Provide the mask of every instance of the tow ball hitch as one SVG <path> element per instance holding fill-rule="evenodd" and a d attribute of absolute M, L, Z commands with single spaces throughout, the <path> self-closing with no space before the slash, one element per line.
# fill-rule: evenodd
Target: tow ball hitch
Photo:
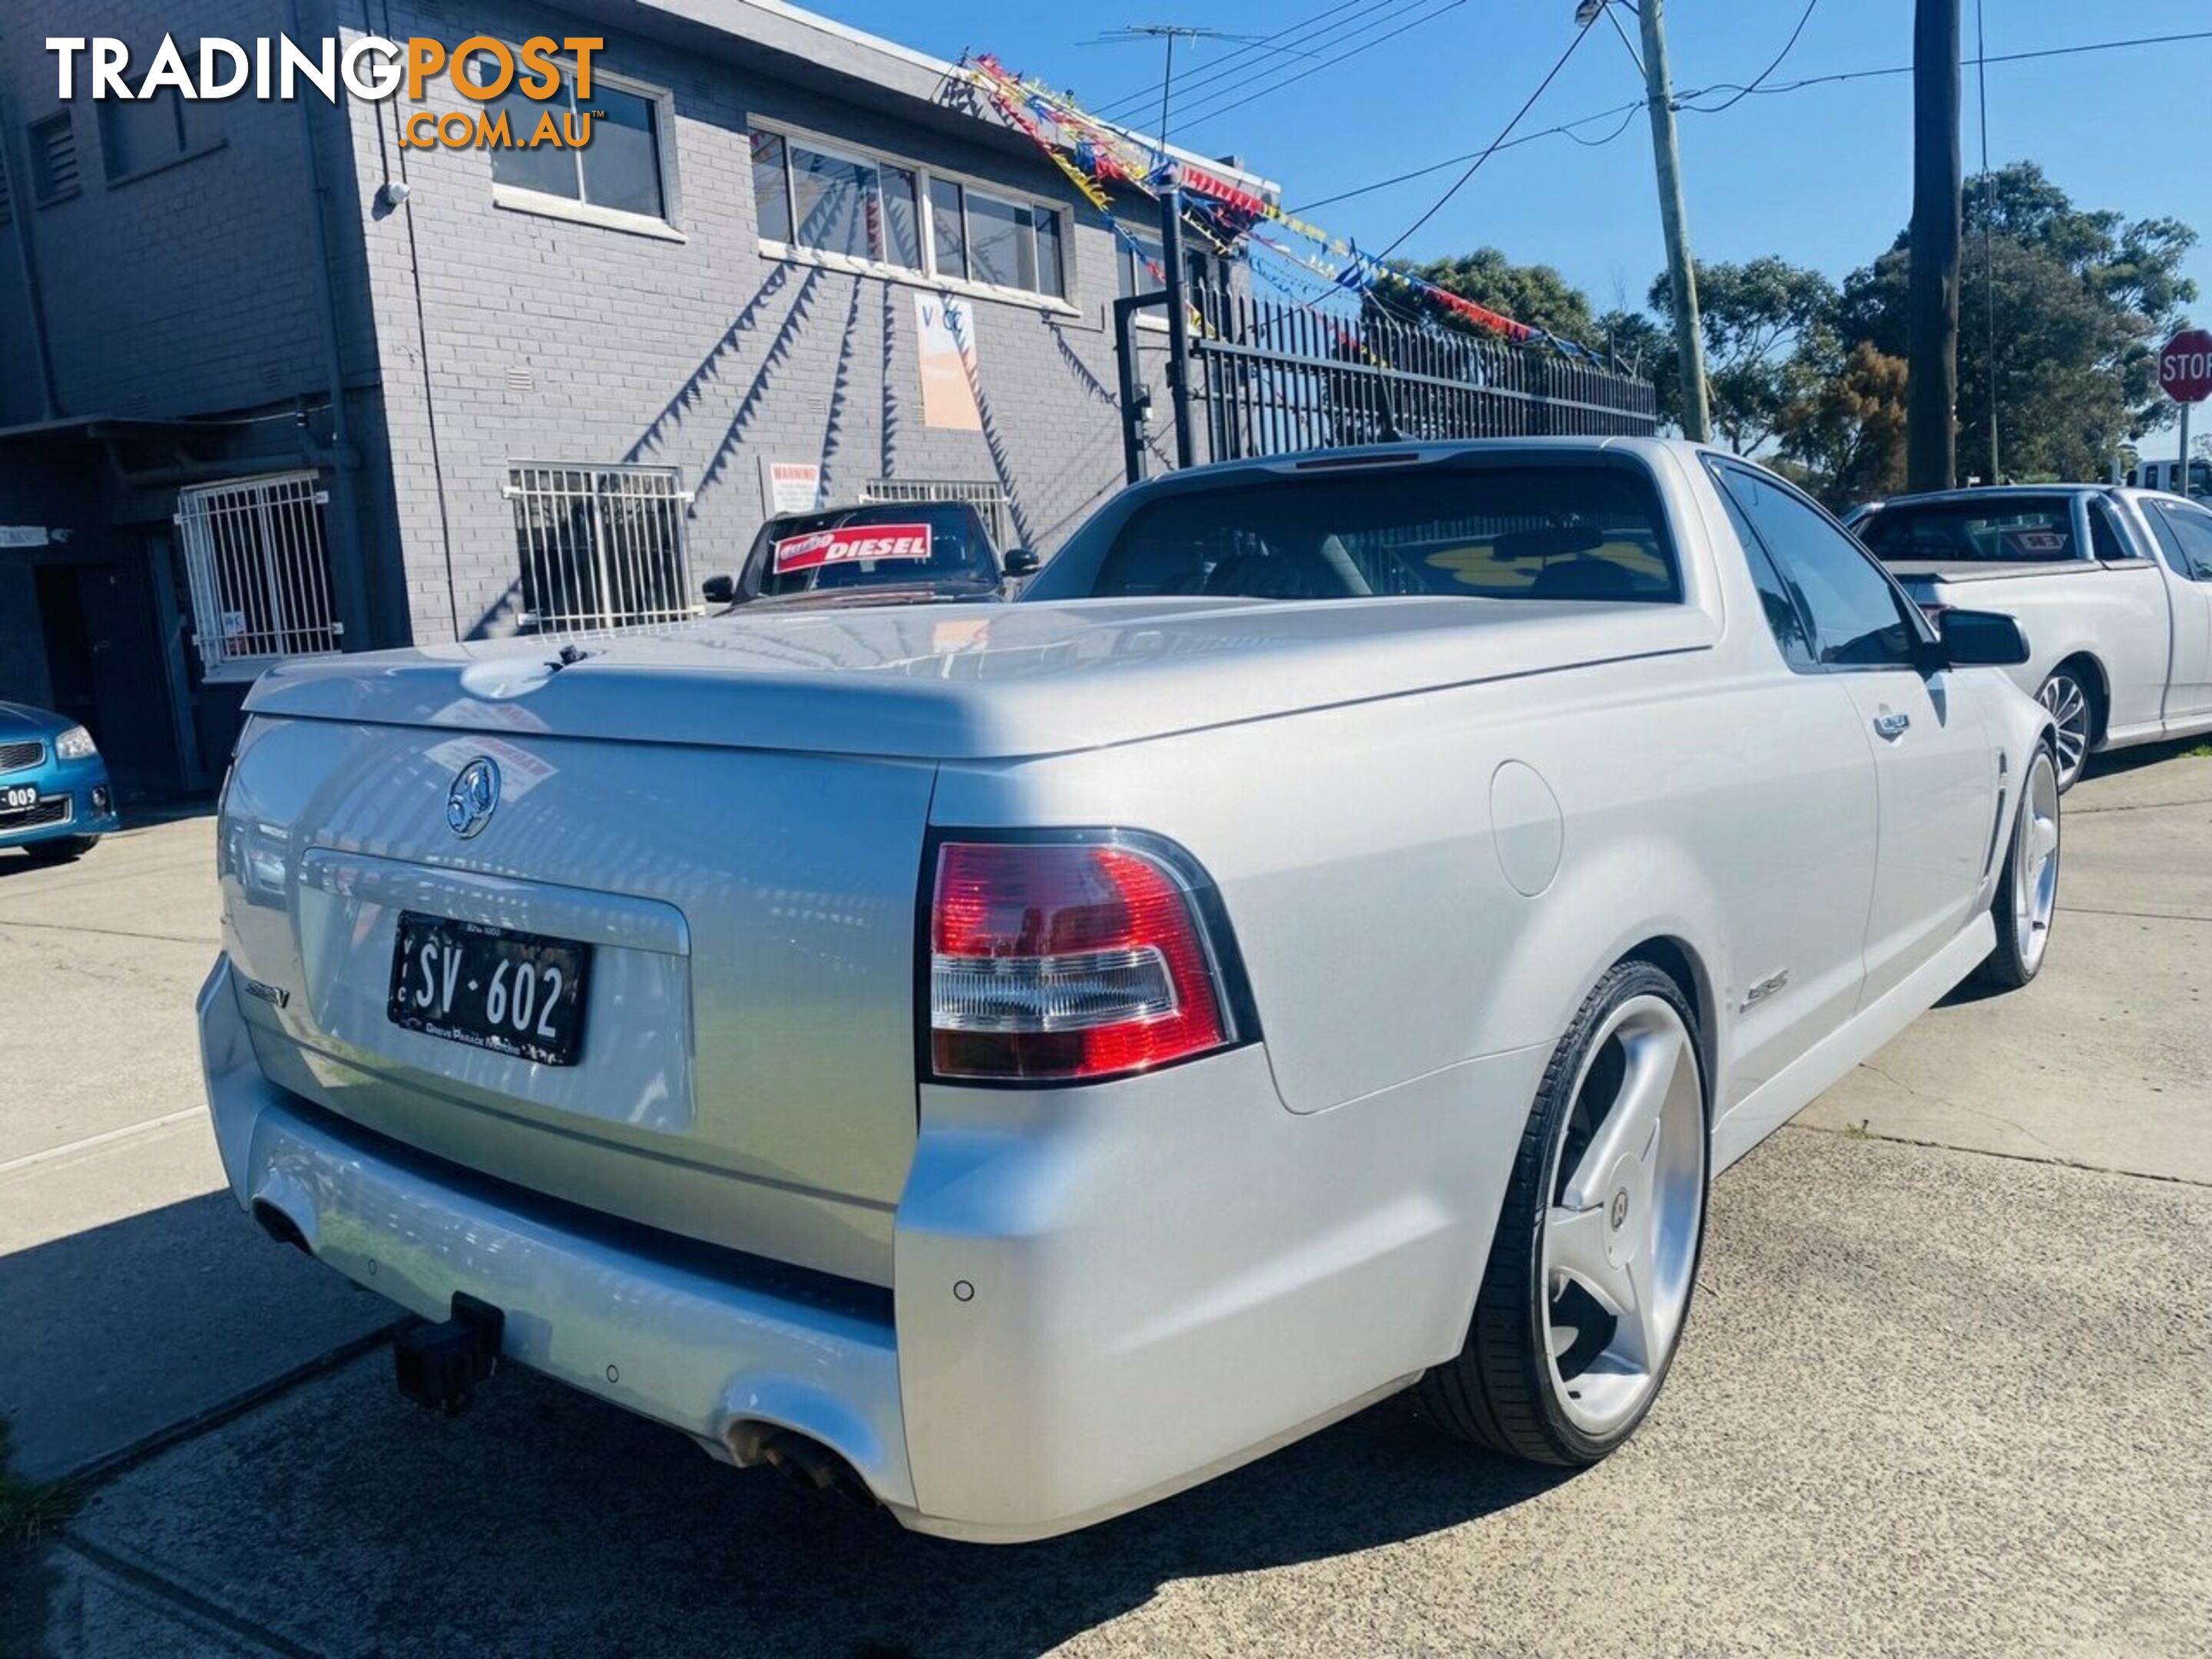
<path fill-rule="evenodd" d="M 450 1318 L 441 1324 L 416 1326 L 397 1335 L 393 1347 L 397 1384 L 403 1397 L 449 1417 L 458 1416 L 471 1403 L 476 1385 L 489 1379 L 497 1368 L 504 1324 L 502 1310 L 464 1292 L 456 1292 L 452 1298 Z"/>

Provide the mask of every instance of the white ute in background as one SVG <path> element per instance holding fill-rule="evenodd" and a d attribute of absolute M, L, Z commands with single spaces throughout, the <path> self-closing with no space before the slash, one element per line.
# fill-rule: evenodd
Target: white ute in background
<path fill-rule="evenodd" d="M 1528 1459 L 1583 1465 L 1619 1446 L 1650 1407 L 1685 1329 L 1713 1177 L 1971 972 L 2017 986 L 2042 964 L 2059 879 L 2059 816 L 2048 713 L 2004 677 L 2026 648 L 2010 619 L 1954 609 L 1936 626 L 1834 520 L 1764 471 L 1682 443 L 1588 438 L 1334 452 L 1186 471 L 1115 497 L 1011 605 L 737 613 L 647 634 L 456 645 L 286 664 L 258 684 L 221 807 L 222 951 L 198 1005 L 214 1129 L 236 1195 L 270 1232 L 426 1318 L 397 1347 L 406 1391 L 453 1411 L 503 1361 L 525 1364 L 685 1432 L 718 1455 L 861 1492 L 922 1531 L 1001 1542 L 1059 1534 L 1158 1498 L 1413 1385 L 1453 1431 Z"/>
<path fill-rule="evenodd" d="M 2012 677 L 2052 711 L 2062 792 L 2072 787 L 2092 753 L 2212 731 L 2212 510 L 2174 495 L 2105 486 L 2051 485 L 1984 488 L 1894 498 L 1856 509 L 1847 521 L 1917 599 L 1936 615 L 1953 605 L 2012 614 L 2027 635 L 2031 653 Z"/>

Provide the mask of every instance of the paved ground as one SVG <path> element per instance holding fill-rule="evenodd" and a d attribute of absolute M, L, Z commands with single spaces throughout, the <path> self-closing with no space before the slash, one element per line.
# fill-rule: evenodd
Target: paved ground
<path fill-rule="evenodd" d="M 1450 1448 L 1396 1401 L 1169 1504 L 1053 1545 L 989 1552 L 911 1538 L 867 1515 L 713 1465 L 674 1436 L 515 1372 L 459 1423 L 430 1420 L 396 1401 L 380 1351 L 270 1382 L 374 1328 L 381 1306 L 263 1241 L 230 1207 L 199 1125 L 161 1123 L 197 1089 L 185 1014 L 212 938 L 204 821 L 119 838 L 73 872 L 14 874 L 0 854 L 0 949 L 10 963 L 0 1036 L 16 1085 L 0 1097 L 0 1395 L 40 1468 L 77 1468 L 255 1388 L 257 1404 L 106 1466 L 49 1566 L 57 1656 L 614 1654 L 1016 1656 L 1042 1652 L 2204 1654 L 2212 1626 L 2212 1434 L 2201 1404 L 2212 1358 L 2212 1066 L 2203 999 L 2212 962 L 2212 762 L 2166 752 L 2089 781 L 2069 799 L 2065 908 L 2045 978 L 2015 998 L 1958 998 L 1918 1024 L 1720 1183 L 1692 1335 L 1647 1430 L 1604 1467 L 1562 1480 Z"/>

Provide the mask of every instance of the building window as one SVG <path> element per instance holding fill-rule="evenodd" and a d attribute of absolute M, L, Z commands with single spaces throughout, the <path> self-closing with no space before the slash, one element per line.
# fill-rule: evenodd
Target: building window
<path fill-rule="evenodd" d="M 563 634 L 683 620 L 696 614 L 684 530 L 685 506 L 692 498 L 675 469 L 583 464 L 514 463 L 503 493 L 514 506 L 525 625 L 539 632 Z"/>
<path fill-rule="evenodd" d="M 325 538 L 326 495 L 315 472 L 309 471 L 256 477 L 181 489 L 175 516 L 191 596 L 198 650 L 210 678 L 238 678 L 279 658 L 337 652 L 343 632 L 332 600 Z"/>
<path fill-rule="evenodd" d="M 616 226 L 673 225 L 677 216 L 672 94 L 593 69 L 591 94 L 578 100 L 574 66 L 562 64 L 562 90 L 550 99 L 532 99 L 516 85 L 483 106 L 489 119 L 506 117 L 515 142 L 490 149 L 495 196 L 503 205 L 535 209 Z M 588 142 L 578 148 L 525 143 L 549 113 L 556 122 L 580 121 L 580 110 L 591 115 Z M 481 55 L 471 60 L 469 76 L 480 86 L 496 79 L 495 60 Z"/>
<path fill-rule="evenodd" d="M 219 147 L 214 106 L 198 101 L 189 102 L 178 88 L 166 85 L 147 96 L 126 100 L 104 99 L 95 104 L 104 176 L 111 185 Z M 185 47 L 185 54 L 190 57 L 197 48 Z"/>
<path fill-rule="evenodd" d="M 27 129 L 31 155 L 31 174 L 34 198 L 40 205 L 50 205 L 80 193 L 80 184 L 77 152 L 70 113 L 64 110 L 31 124 Z"/>
<path fill-rule="evenodd" d="M 1128 240 L 1119 242 L 1119 291 L 1124 298 L 1158 292 L 1164 284 L 1159 272 L 1164 271 L 1164 252 L 1159 238 L 1136 233 L 1130 240 L 1139 245 L 1133 249 Z M 1183 261 L 1188 285 L 1220 284 L 1224 276 L 1218 262 L 1207 254 L 1186 246 Z"/>
<path fill-rule="evenodd" d="M 750 140 L 760 237 L 772 244 L 1000 289 L 1062 298 L 1067 284 L 1064 214 L 1052 205 L 988 190 L 893 158 L 845 149 L 764 129 L 756 129 Z"/>

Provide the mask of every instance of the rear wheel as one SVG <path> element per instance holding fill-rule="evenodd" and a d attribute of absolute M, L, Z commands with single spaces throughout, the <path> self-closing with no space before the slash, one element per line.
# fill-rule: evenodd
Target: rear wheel
<path fill-rule="evenodd" d="M 74 860 L 94 848 L 100 838 L 96 836 L 60 837 L 25 846 L 22 849 L 33 861 L 42 863 L 60 863 Z"/>
<path fill-rule="evenodd" d="M 2053 717 L 2057 785 L 2061 793 L 2071 788 L 2080 777 L 2097 735 L 2098 696 L 2086 672 L 2071 661 L 2055 669 L 2039 690 L 2039 699 Z"/>
<path fill-rule="evenodd" d="M 1448 1430 L 1492 1449 L 1550 1464 L 1580 1466 L 1597 1462 L 1629 1437 L 1654 1401 L 1680 1340 L 1702 1243 L 1710 1157 L 1704 1080 L 1694 1017 L 1672 979 L 1650 963 L 1630 961 L 1611 969 L 1592 992 L 1553 1054 L 1525 1131 L 1462 1352 L 1427 1375 L 1420 1386 L 1425 1405 Z"/>
<path fill-rule="evenodd" d="M 2042 967 L 2055 912 L 2060 865 L 2060 787 L 2051 750 L 2039 746 L 2031 758 L 2023 783 L 2021 799 L 1992 908 L 1998 944 L 1979 969 L 1980 978 L 2002 989 L 2019 988 L 2035 978 Z"/>

